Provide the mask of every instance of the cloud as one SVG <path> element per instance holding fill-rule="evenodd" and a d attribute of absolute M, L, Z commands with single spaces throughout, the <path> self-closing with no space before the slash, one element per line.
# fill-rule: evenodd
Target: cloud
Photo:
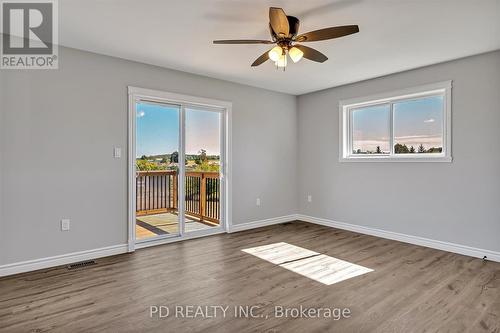
<path fill-rule="evenodd" d="M 424 120 L 424 123 L 431 123 L 435 122 L 435 119 L 433 118 L 428 119 Z"/>
<path fill-rule="evenodd" d="M 408 146 L 414 145 L 412 146 L 416 147 L 421 144 L 423 144 L 426 148 L 433 147 L 441 147 L 442 145 L 442 136 L 438 135 L 417 135 L 413 136 L 406 136 L 396 137 L 395 140 L 396 143 L 405 144 Z"/>
<path fill-rule="evenodd" d="M 398 140 L 400 139 L 404 140 L 406 139 L 410 139 L 435 138 L 440 138 L 443 136 L 439 134 L 430 134 L 428 135 L 414 135 L 402 136 L 398 136 L 394 137 Z"/>
<path fill-rule="evenodd" d="M 145 112 L 141 110 L 138 110 L 137 113 L 137 117 L 140 118 L 144 116 L 145 116 Z"/>

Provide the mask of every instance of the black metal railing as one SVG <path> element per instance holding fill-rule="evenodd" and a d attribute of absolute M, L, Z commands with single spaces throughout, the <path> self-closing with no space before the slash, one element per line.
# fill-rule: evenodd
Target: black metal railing
<path fill-rule="evenodd" d="M 152 213 L 173 210 L 177 210 L 177 175 L 176 171 L 158 170 L 153 171 L 141 171 L 137 172 L 136 181 L 136 209 L 137 215 L 147 215 Z"/>
<path fill-rule="evenodd" d="M 185 196 L 185 209 L 187 214 L 195 216 L 203 220 L 218 223 L 220 218 L 220 187 L 219 172 L 186 172 L 185 183 L 185 187 L 186 191 Z"/>

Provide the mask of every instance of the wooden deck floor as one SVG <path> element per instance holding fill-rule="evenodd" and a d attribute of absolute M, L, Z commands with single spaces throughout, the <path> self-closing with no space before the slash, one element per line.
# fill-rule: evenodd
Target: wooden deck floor
<path fill-rule="evenodd" d="M 136 220 L 136 238 L 138 240 L 152 237 L 163 234 L 174 234 L 178 233 L 179 229 L 178 215 L 170 213 L 162 213 L 158 214 L 154 214 L 150 215 L 138 216 Z M 201 223 L 194 219 L 187 217 L 185 219 L 185 228 L 186 232 L 212 228 L 208 224 Z"/>
<path fill-rule="evenodd" d="M 500 264 L 450 253 L 306 223 L 297 222 L 292 224 L 278 225 L 231 234 L 223 234 L 139 250 L 134 253 L 99 259 L 97 265 L 71 271 L 64 268 L 49 269 L 0 279 L 0 332 L 9 332 L 288 332 L 500 332 Z M 274 263 L 259 247 L 280 241 L 374 270 L 330 285 L 326 285 Z M 213 318 L 174 318 L 175 305 L 257 305 L 260 313 L 272 316 L 248 319 L 232 316 Z M 291 307 L 348 307 L 352 314 L 349 318 L 339 320 L 327 319 L 287 319 L 273 317 L 273 310 L 276 305 Z M 172 309 L 168 318 L 150 318 L 149 311 L 151 305 L 163 305 Z"/>

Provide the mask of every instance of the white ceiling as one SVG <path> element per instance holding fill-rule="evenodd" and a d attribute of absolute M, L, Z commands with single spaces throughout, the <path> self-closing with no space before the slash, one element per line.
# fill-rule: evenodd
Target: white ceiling
<path fill-rule="evenodd" d="M 493 50 L 500 49 L 500 0 L 300 0 L 277 0 L 272 2 L 260 0 L 65 0 L 59 2 L 60 22 L 60 43 L 66 46 L 241 83 L 292 94 L 301 94 Z M 269 45 L 212 45 L 213 39 L 268 39 L 268 10 L 270 6 L 283 7 L 288 15 L 297 16 L 301 21 L 301 33 L 335 25 L 358 24 L 361 33 L 329 41 L 306 43 L 327 55 L 330 59 L 322 64 L 304 60 L 288 66 L 285 72 L 276 70 L 270 61 L 256 68 L 249 67 L 255 59 L 268 49 Z"/>

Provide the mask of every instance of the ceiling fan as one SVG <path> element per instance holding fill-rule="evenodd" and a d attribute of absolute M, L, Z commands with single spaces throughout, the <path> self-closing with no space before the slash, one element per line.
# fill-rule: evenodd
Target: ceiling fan
<path fill-rule="evenodd" d="M 269 59 L 274 60 L 276 67 L 285 69 L 287 65 L 287 53 L 294 63 L 298 62 L 303 57 L 313 61 L 322 63 L 328 59 L 324 54 L 314 49 L 297 43 L 319 41 L 337 38 L 352 34 L 359 32 L 359 27 L 356 25 L 349 25 L 326 28 L 305 33 L 298 35 L 298 31 L 300 23 L 298 18 L 291 16 L 287 16 L 282 8 L 269 7 L 269 27 L 272 40 L 216 40 L 212 42 L 215 44 L 278 44 L 263 54 L 254 61 L 251 66 L 258 66 Z"/>

